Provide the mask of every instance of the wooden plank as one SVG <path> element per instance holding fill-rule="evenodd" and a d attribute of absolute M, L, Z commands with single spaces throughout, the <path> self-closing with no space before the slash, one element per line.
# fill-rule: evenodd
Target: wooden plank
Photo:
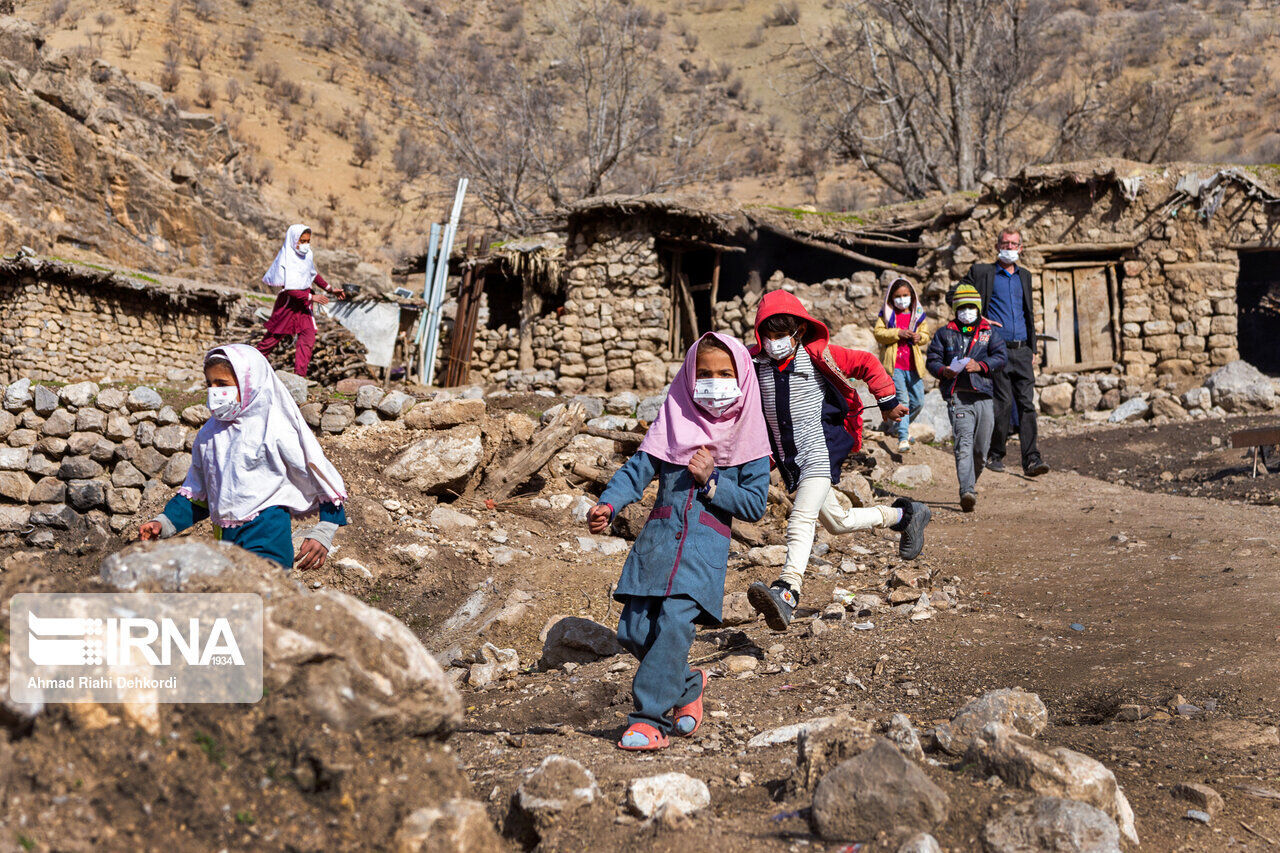
<path fill-rule="evenodd" d="M 1122 356 L 1121 339 L 1120 306 L 1119 300 L 1118 273 L 1114 266 L 1107 266 L 1109 305 L 1111 323 L 1110 334 L 1111 332 L 1113 358 L 1118 359 Z"/>
<path fill-rule="evenodd" d="M 1118 253 L 1122 251 L 1132 249 L 1138 245 L 1138 241 L 1128 241 L 1124 242 L 1104 243 L 1050 243 L 1025 246 L 1024 252 L 1057 253 L 1068 254 L 1088 252 L 1107 252 L 1114 251 Z"/>
<path fill-rule="evenodd" d="M 1083 362 L 1099 361 L 1114 358 L 1109 335 L 1110 316 L 1105 267 L 1098 267 L 1077 269 L 1073 273 L 1079 335 L 1079 360 Z"/>
<path fill-rule="evenodd" d="M 1076 312 L 1073 274 L 1059 271 L 1057 279 L 1059 346 L 1061 363 L 1077 362 L 1081 361 L 1076 344 Z"/>
<path fill-rule="evenodd" d="M 1041 276 L 1041 289 L 1044 319 L 1045 345 L 1045 357 L 1046 367 L 1062 363 L 1060 343 L 1061 334 L 1058 326 L 1059 320 L 1057 302 L 1057 279 L 1062 273 L 1051 271 L 1044 271 Z"/>
<path fill-rule="evenodd" d="M 1237 448 L 1254 447 L 1264 445 L 1280 444 L 1280 428 L 1257 428 L 1233 432 L 1230 436 L 1230 447 Z"/>
<path fill-rule="evenodd" d="M 709 307 L 710 319 L 710 331 L 716 331 L 716 304 L 718 300 L 718 294 L 721 270 L 722 252 L 718 251 L 715 254 L 711 285 L 710 286 L 710 303 Z"/>
<path fill-rule="evenodd" d="M 676 285 L 679 297 L 682 305 L 680 334 L 682 335 L 681 346 L 675 353 L 680 353 L 698 339 L 697 318 L 694 301 L 689 288 L 688 277 L 681 271 L 676 278 Z"/>
<path fill-rule="evenodd" d="M 1094 362 L 1079 362 L 1042 367 L 1039 372 L 1045 374 L 1074 373 L 1110 370 L 1117 365 L 1112 359 Z"/>

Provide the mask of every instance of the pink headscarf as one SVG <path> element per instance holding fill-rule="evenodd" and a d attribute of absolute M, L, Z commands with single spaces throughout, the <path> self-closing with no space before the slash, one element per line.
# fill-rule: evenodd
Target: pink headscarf
<path fill-rule="evenodd" d="M 688 350 L 683 364 L 673 381 L 662 408 L 638 449 L 677 465 L 687 465 L 697 450 L 705 446 L 711 451 L 716 465 L 723 467 L 737 466 L 757 459 L 769 457 L 771 453 L 756 374 L 746 347 L 739 341 L 726 335 L 710 332 L 702 338 L 713 337 L 728 348 L 734 360 L 741 396 L 720 417 L 714 417 L 693 400 L 696 376 L 697 342 Z"/>

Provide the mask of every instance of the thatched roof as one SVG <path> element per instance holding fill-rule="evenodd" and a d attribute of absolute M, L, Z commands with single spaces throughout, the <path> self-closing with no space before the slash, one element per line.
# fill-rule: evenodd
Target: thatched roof
<path fill-rule="evenodd" d="M 736 235 L 747 225 L 739 208 L 727 202 L 669 194 L 649 194 L 634 196 L 612 195 L 585 199 L 569 206 L 568 213 L 569 230 L 573 232 L 592 220 L 645 216 L 666 221 L 667 225 L 659 227 L 658 231 L 669 231 L 674 235 L 701 239 L 718 243 L 736 243 Z"/>

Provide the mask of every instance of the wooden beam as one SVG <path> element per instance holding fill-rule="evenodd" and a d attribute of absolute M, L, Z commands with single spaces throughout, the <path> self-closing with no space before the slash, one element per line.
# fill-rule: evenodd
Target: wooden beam
<path fill-rule="evenodd" d="M 1120 252 L 1132 249 L 1138 245 L 1138 241 L 1128 241 L 1126 242 L 1104 243 L 1058 243 L 1031 245 L 1024 248 L 1024 253 L 1032 252 L 1074 254 L 1089 252 Z"/>
<path fill-rule="evenodd" d="M 897 241 L 861 237 L 841 232 L 841 239 L 851 243 L 876 247 L 903 249 L 923 249 L 927 248 L 924 243 L 916 241 L 914 242 L 905 240 Z"/>
<path fill-rule="evenodd" d="M 669 236 L 659 236 L 657 240 L 665 248 L 683 251 L 705 249 L 719 252 L 738 253 L 743 253 L 747 251 L 746 247 L 701 241 L 695 239 Z"/>
<path fill-rule="evenodd" d="M 1280 243 L 1269 244 L 1253 243 L 1229 243 L 1225 248 L 1236 251 L 1273 251 L 1280 250 Z"/>
<path fill-rule="evenodd" d="M 1120 300 L 1118 284 L 1118 277 L 1114 266 L 1108 266 L 1107 271 L 1110 306 L 1111 330 L 1113 357 L 1117 360 L 1121 358 L 1121 341 Z"/>
<path fill-rule="evenodd" d="M 1254 447 L 1264 445 L 1280 444 L 1280 428 L 1257 428 L 1237 431 L 1230 434 L 1230 448 L 1237 448 Z"/>
<path fill-rule="evenodd" d="M 586 419 L 585 408 L 579 403 L 573 403 L 565 408 L 545 427 L 535 434 L 530 445 L 519 453 L 504 468 L 489 471 L 478 491 L 479 497 L 499 501 L 507 498 L 520 486 L 532 477 L 579 433 Z"/>
<path fill-rule="evenodd" d="M 1062 261 L 1048 262 L 1041 265 L 1042 269 L 1072 270 L 1082 268 L 1093 268 L 1113 265 L 1112 262 L 1093 260 L 1084 260 L 1082 261 Z"/>
<path fill-rule="evenodd" d="M 1081 362 L 1070 364 L 1041 367 L 1040 372 L 1044 374 L 1048 374 L 1088 372 L 1113 369 L 1116 365 L 1115 361 L 1099 361 L 1095 362 Z"/>
<path fill-rule="evenodd" d="M 864 255 L 836 244 L 810 238 L 764 223 L 760 223 L 760 227 L 776 235 L 822 251 L 829 252 L 847 257 L 873 267 L 911 275 L 921 278 L 927 277 L 927 271 L 919 268 L 903 266 Z"/>
<path fill-rule="evenodd" d="M 598 437 L 621 443 L 637 445 L 642 442 L 645 437 L 643 433 L 638 433 L 587 426 L 582 430 L 586 434 L 594 437 Z"/>

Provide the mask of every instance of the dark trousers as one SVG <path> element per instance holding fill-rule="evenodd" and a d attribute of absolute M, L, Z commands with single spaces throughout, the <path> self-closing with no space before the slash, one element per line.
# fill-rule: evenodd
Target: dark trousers
<path fill-rule="evenodd" d="M 647 723 L 668 735 L 674 728 L 672 710 L 696 700 L 702 689 L 702 678 L 689 667 L 688 656 L 695 634 L 695 622 L 702 610 L 693 599 L 686 596 L 629 596 L 624 606 L 618 628 L 618 639 L 621 645 L 640 661 L 633 682 L 634 712 L 628 716 L 629 723 Z"/>
<path fill-rule="evenodd" d="M 1003 459 L 1006 453 L 1006 445 L 1011 428 L 1010 421 L 1013 408 L 1016 402 L 1019 419 L 1019 434 L 1023 469 L 1040 462 L 1041 457 L 1037 447 L 1037 424 L 1034 403 L 1034 392 L 1035 382 L 1032 350 L 1026 346 L 1008 349 L 1006 367 L 993 375 L 995 420 L 991 441 L 990 458 Z"/>

